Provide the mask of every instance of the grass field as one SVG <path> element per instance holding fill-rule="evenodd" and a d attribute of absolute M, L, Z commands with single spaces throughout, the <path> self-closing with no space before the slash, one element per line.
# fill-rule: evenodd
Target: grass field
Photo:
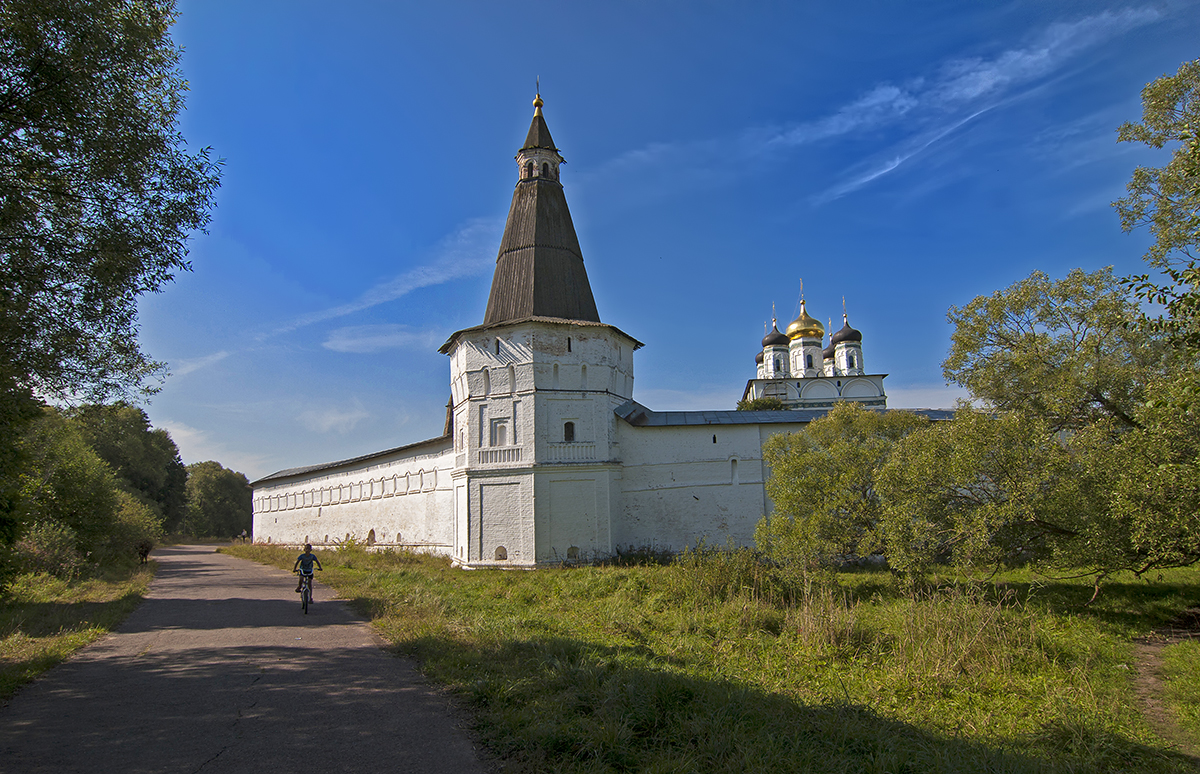
<path fill-rule="evenodd" d="M 17 576 L 0 594 L 0 701 L 6 700 L 22 685 L 65 659 L 78 649 L 109 632 L 134 610 L 141 601 L 153 576 L 154 565 L 112 568 L 99 576 L 70 583 L 46 574 Z"/>
<path fill-rule="evenodd" d="M 936 578 L 928 591 L 912 596 L 899 592 L 885 572 L 843 574 L 834 590 L 801 592 L 755 563 L 748 553 L 699 557 L 672 566 L 567 568 L 524 572 L 454 570 L 443 560 L 423 556 L 346 551 L 320 555 L 327 569 L 321 577 L 359 608 L 400 652 L 416 658 L 428 676 L 452 688 L 476 714 L 477 733 L 510 772 L 608 772 L 630 771 L 997 772 L 1195 772 L 1197 762 L 1164 742 L 1144 720 L 1132 687 L 1132 638 L 1152 631 L 1200 600 L 1200 571 L 1167 571 L 1149 580 L 1117 579 L 1088 607 L 1092 587 L 1084 582 L 1043 582 L 1026 573 L 1012 573 L 986 586 Z M 1196 729 L 1196 651 L 1177 645 L 1171 659 L 1170 700 L 1183 721 Z M 295 552 L 249 545 L 223 551 L 290 569 Z"/>

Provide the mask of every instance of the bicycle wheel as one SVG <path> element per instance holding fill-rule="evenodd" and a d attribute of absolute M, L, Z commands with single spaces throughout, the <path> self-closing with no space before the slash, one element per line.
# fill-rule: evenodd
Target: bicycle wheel
<path fill-rule="evenodd" d="M 302 607 L 304 614 L 307 614 L 311 592 L 310 581 L 305 580 L 302 587 L 301 597 Z"/>

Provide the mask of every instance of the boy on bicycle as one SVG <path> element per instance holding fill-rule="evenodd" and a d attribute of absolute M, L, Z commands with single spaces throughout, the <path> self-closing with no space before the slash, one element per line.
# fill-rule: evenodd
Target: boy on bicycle
<path fill-rule="evenodd" d="M 317 568 L 323 571 L 320 561 L 312 552 L 312 548 L 311 544 L 304 545 L 305 553 L 298 556 L 293 568 L 293 572 L 296 572 L 298 567 L 300 571 L 296 593 L 301 591 L 305 576 L 312 576 L 314 562 Z"/>

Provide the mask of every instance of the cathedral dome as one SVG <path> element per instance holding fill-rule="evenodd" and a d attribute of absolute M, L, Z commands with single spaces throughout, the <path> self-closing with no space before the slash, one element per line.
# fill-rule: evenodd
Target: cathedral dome
<path fill-rule="evenodd" d="M 822 352 L 822 356 L 823 360 L 830 360 L 834 358 L 835 354 L 835 345 L 832 341 L 829 345 L 824 348 Z"/>
<path fill-rule="evenodd" d="M 847 315 L 843 314 L 844 327 L 832 335 L 832 344 L 835 344 L 846 341 L 861 342 L 862 338 L 861 332 L 849 326 Z"/>
<path fill-rule="evenodd" d="M 763 364 L 765 359 L 764 355 L 765 354 L 761 351 L 756 354 L 755 360 L 756 364 L 761 365 Z"/>
<path fill-rule="evenodd" d="M 786 346 L 789 342 L 789 338 L 778 330 L 777 325 L 773 319 L 772 330 L 762 340 L 762 346 L 764 347 L 781 345 Z"/>
<path fill-rule="evenodd" d="M 789 339 L 794 340 L 801 338 L 811 338 L 824 339 L 824 326 L 817 320 L 808 315 L 804 300 L 801 300 L 800 314 L 787 328 L 786 334 Z"/>

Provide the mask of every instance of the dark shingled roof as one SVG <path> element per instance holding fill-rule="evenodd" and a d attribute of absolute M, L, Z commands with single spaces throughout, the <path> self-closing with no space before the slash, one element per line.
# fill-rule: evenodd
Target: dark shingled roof
<path fill-rule="evenodd" d="M 660 412 L 651 410 L 632 400 L 628 400 L 613 411 L 619 418 L 636 427 L 655 427 L 754 424 L 804 424 L 827 415 L 831 409 L 823 408 L 787 410 L 743 411 L 672 411 Z M 871 408 L 876 411 L 898 410 L 911 412 L 935 421 L 952 419 L 954 414 L 953 410 L 930 409 L 893 409 Z"/>
<path fill-rule="evenodd" d="M 357 464 L 399 453 L 416 451 L 423 447 L 449 446 L 452 442 L 452 437 L 448 434 L 439 437 L 343 460 L 287 469 L 269 475 L 250 483 L 253 488 L 261 484 L 314 473 Z"/>
<path fill-rule="evenodd" d="M 522 150 L 526 149 L 537 148 L 549 149 L 557 151 L 544 118 L 539 111 L 537 111 L 532 122 Z"/>
<path fill-rule="evenodd" d="M 485 326 L 529 317 L 541 317 L 600 322 L 599 316 L 583 262 L 582 254 L 561 184 L 544 176 L 517 181 L 500 248 L 484 320 Z M 542 116 L 535 115 L 526 143 L 545 143 L 536 147 L 553 147 Z"/>

